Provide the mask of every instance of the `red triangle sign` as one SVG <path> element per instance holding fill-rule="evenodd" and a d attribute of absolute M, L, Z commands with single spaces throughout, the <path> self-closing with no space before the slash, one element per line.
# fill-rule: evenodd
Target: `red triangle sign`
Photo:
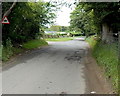
<path fill-rule="evenodd" d="M 6 15 L 2 20 L 2 24 L 10 24 L 9 20 L 8 19 Z"/>

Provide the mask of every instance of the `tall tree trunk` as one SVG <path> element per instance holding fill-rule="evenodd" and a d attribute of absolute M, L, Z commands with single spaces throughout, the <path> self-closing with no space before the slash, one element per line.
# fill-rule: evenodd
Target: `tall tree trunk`
<path fill-rule="evenodd" d="M 105 23 L 103 24 L 102 25 L 102 40 L 103 42 L 107 42 L 108 32 L 109 29 L 107 24 Z"/>
<path fill-rule="evenodd" d="M 110 26 L 109 27 L 107 23 L 103 23 L 105 24 L 102 24 L 102 41 L 107 42 L 105 43 L 110 43 L 114 41 L 113 34 L 113 30 Z"/>

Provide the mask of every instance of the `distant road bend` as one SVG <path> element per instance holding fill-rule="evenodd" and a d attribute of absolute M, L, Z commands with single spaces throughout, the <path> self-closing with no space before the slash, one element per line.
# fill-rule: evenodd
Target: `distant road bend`
<path fill-rule="evenodd" d="M 3 79 L 3 94 L 63 94 L 89 94 L 93 91 L 99 94 L 108 93 L 110 91 L 107 84 L 102 80 L 97 77 L 96 72 L 100 72 L 97 69 L 97 64 L 93 63 L 91 58 L 93 58 L 88 55 L 89 53 L 89 45 L 84 40 L 84 38 L 77 38 L 75 39 L 70 41 L 60 42 L 49 42 L 49 46 L 44 47 L 36 49 L 21 55 L 17 57 L 14 61 L 9 64 L 5 64 L 7 65 L 3 68 L 2 81 Z"/>

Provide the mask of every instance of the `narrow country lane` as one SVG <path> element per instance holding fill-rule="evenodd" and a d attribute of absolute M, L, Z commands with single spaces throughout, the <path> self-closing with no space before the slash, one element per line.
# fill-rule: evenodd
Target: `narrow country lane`
<path fill-rule="evenodd" d="M 86 63 L 86 58 L 88 54 L 88 50 L 89 46 L 84 40 L 84 38 L 77 38 L 74 40 L 62 42 L 49 42 L 49 46 L 44 47 L 36 49 L 32 51 L 26 53 L 18 57 L 15 61 L 10 64 L 6 64 L 5 68 L 3 68 L 2 80 L 3 84 L 3 90 L 2 88 L 3 94 L 59 94 L 63 93 L 68 94 L 86 94 L 92 92 L 90 91 L 94 91 L 98 93 L 107 93 L 107 91 L 101 86 L 104 86 L 98 79 L 94 74 L 95 74 L 94 70 L 92 69 L 87 68 Z M 93 70 L 93 76 L 89 75 L 91 70 Z M 96 87 L 91 82 L 95 83 Z M 89 65 L 93 68 L 92 65 Z"/>

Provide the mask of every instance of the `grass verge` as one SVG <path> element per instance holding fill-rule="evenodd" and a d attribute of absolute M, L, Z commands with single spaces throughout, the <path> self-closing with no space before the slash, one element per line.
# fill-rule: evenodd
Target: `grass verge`
<path fill-rule="evenodd" d="M 88 37 L 86 40 L 90 45 L 92 48 L 92 54 L 96 59 L 96 60 L 99 65 L 100 66 L 105 70 L 105 74 L 109 81 L 110 79 L 111 81 L 113 86 L 116 92 L 118 89 L 118 54 L 117 43 L 109 44 L 105 44 L 102 42 L 98 41 L 94 39 L 94 36 L 90 36 L 92 37 Z"/>
<path fill-rule="evenodd" d="M 29 50 L 43 46 L 48 45 L 48 43 L 44 40 L 39 40 L 41 39 L 37 40 L 32 40 L 23 44 L 21 48 L 17 47 L 18 48 L 14 47 L 8 47 L 10 46 L 6 47 L 0 48 L 0 50 L 2 50 L 0 53 L 1 58 L 2 56 L 2 61 L 8 61 L 11 57 L 12 56 L 20 53 L 26 51 L 24 50 Z M 1 54 L 2 54 L 2 55 L 1 56 Z"/>
<path fill-rule="evenodd" d="M 62 38 L 47 38 L 46 41 L 66 41 L 73 40 L 75 38 L 73 37 L 64 37 Z"/>
<path fill-rule="evenodd" d="M 23 44 L 23 48 L 27 49 L 31 49 L 36 48 L 47 45 L 49 44 L 44 40 L 37 39 L 39 40 L 33 40 Z"/>

